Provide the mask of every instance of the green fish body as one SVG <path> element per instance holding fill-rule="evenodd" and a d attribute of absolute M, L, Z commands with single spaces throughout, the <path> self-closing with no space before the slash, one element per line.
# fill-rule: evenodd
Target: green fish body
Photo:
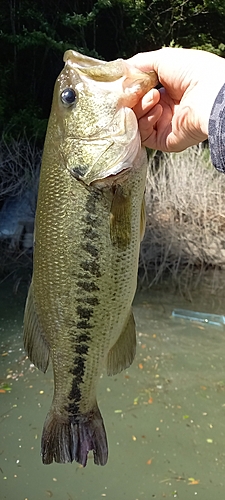
<path fill-rule="evenodd" d="M 32 280 L 27 298 L 24 320 L 24 345 L 30 359 L 38 368 L 45 372 L 51 357 L 54 374 L 54 394 L 52 403 L 44 425 L 41 448 L 43 464 L 48 464 L 54 461 L 62 463 L 76 461 L 85 466 L 89 451 L 93 450 L 95 463 L 103 465 L 107 462 L 108 450 L 105 428 L 96 400 L 96 389 L 99 378 L 105 365 L 109 375 L 115 374 L 132 364 L 135 354 L 136 341 L 135 326 L 131 306 L 136 288 L 139 249 L 145 226 L 144 205 L 144 194 L 147 162 L 145 149 L 141 147 L 136 117 L 132 109 L 140 97 L 157 83 L 155 73 L 147 75 L 131 67 L 123 59 L 108 63 L 87 57 L 72 51 L 67 51 L 64 57 L 65 65 L 56 82 L 43 155 L 35 225 L 34 263 Z"/>

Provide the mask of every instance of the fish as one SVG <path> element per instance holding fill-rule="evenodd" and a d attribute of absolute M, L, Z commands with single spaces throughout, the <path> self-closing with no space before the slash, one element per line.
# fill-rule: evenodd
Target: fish
<path fill-rule="evenodd" d="M 136 115 L 132 108 L 146 92 L 157 84 L 156 72 L 143 73 L 122 59 L 107 62 L 92 58 L 69 49 L 64 55 L 64 67 L 56 81 L 43 152 L 35 222 L 33 272 L 25 307 L 24 320 L 24 346 L 30 360 L 39 369 L 46 372 L 51 358 L 54 377 L 54 391 L 52 403 L 44 424 L 41 442 L 42 464 L 77 462 L 86 467 L 89 451 L 93 451 L 94 464 L 105 465 L 108 458 L 108 445 L 103 419 L 97 403 L 97 383 L 105 367 L 108 375 L 113 375 L 130 366 L 135 356 L 136 346 L 135 322 L 132 311 L 132 304 L 137 284 L 139 250 L 145 227 L 145 206 L 144 197 L 147 163 L 146 150 L 141 144 Z"/>

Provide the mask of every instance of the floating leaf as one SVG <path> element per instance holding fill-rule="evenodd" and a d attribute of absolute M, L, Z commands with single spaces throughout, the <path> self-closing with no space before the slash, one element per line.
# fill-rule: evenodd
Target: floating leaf
<path fill-rule="evenodd" d="M 198 480 L 193 479 L 195 478 L 189 478 L 190 483 L 189 481 L 188 485 L 195 485 L 199 484 L 200 481 Z"/>
<path fill-rule="evenodd" d="M 2 383 L 4 384 L 1 384 L 0 389 L 1 393 L 5 393 L 7 391 L 11 391 L 12 389 L 12 387 L 6 383 Z"/>
<path fill-rule="evenodd" d="M 53 494 L 51 490 L 46 490 L 46 492 L 49 498 L 50 496 L 50 499 L 53 495 Z"/>

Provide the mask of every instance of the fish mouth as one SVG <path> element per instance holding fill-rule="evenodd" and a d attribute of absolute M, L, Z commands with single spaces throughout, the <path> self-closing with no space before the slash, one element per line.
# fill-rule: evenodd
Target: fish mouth
<path fill-rule="evenodd" d="M 115 87 L 111 90 L 120 92 L 120 97 L 121 105 L 131 108 L 135 106 L 141 97 L 158 84 L 158 79 L 157 74 L 153 71 L 147 73 L 140 70 L 129 64 L 126 60 L 120 59 L 108 62 L 92 58 L 72 50 L 67 50 L 64 55 L 64 63 L 82 75 L 82 79 L 85 78 L 90 81 L 98 83 L 98 88 L 106 89 L 110 90 L 108 85 L 114 83 Z"/>

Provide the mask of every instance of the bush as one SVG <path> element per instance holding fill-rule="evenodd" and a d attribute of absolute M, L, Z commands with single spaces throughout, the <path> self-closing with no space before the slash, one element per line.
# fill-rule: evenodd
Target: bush
<path fill-rule="evenodd" d="M 28 235 L 33 229 L 28 229 L 28 225 L 32 228 L 34 219 L 35 213 L 40 167 L 42 150 L 36 145 L 35 140 L 30 140 L 24 135 L 16 140 L 7 142 L 3 137 L 0 142 L 0 227 L 4 229 L 12 228 L 8 235 L 0 231 L 0 276 L 6 276 L 12 274 L 16 276 L 15 281 L 18 282 L 24 274 L 30 276 L 32 265 L 32 251 L 25 242 Z M 9 207 L 14 207 L 14 211 L 10 212 Z M 31 240 L 32 246 L 32 235 L 30 234 Z M 29 217 L 26 215 L 29 211 Z"/>
<path fill-rule="evenodd" d="M 210 161 L 208 149 L 204 149 L 200 147 L 193 147 L 182 153 L 157 155 L 150 160 L 146 189 L 147 225 L 145 237 L 141 246 L 140 259 L 140 272 L 141 282 L 149 286 L 158 282 L 168 271 L 172 276 L 174 281 L 188 285 L 193 278 L 193 272 L 197 269 L 196 279 L 198 280 L 202 271 L 209 267 L 225 267 L 225 176 L 215 170 Z"/>
<path fill-rule="evenodd" d="M 42 151 L 36 144 L 35 138 L 29 139 L 24 135 L 16 139 L 11 139 L 9 143 L 3 136 L 0 142 L 0 203 L 10 196 L 16 196 L 22 194 L 27 189 L 31 189 L 37 192 L 41 159 Z"/>

